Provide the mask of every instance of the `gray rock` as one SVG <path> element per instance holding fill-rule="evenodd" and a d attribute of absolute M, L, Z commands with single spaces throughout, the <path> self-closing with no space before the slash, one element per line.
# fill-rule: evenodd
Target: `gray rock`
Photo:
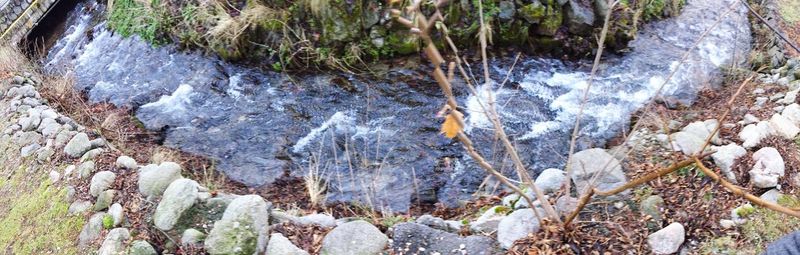
<path fill-rule="evenodd" d="M 716 165 L 720 168 L 722 172 L 728 180 L 734 183 L 738 183 L 735 173 L 733 173 L 731 168 L 737 159 L 747 154 L 747 151 L 742 147 L 734 143 L 723 146 L 715 147 L 716 151 L 715 153 L 711 155 Z"/>
<path fill-rule="evenodd" d="M 363 255 L 372 255 L 381 254 L 388 243 L 388 237 L 382 233 L 379 229 L 363 220 L 358 220 L 342 224 L 332 230 L 324 237 L 321 250 L 321 254 L 332 255 L 350 255 L 354 254 Z"/>
<path fill-rule="evenodd" d="M 449 232 L 457 232 L 460 230 L 460 226 L 455 226 L 440 218 L 427 214 L 421 216 L 414 221 L 418 224 L 425 225 L 432 228 Z"/>
<path fill-rule="evenodd" d="M 745 125 L 754 124 L 752 123 L 757 123 L 761 120 L 757 118 L 757 117 L 753 115 L 748 113 L 743 118 L 742 124 Z"/>
<path fill-rule="evenodd" d="M 499 8 L 498 18 L 503 21 L 507 21 L 512 20 L 516 11 L 514 3 L 511 1 L 502 1 L 498 4 Z"/>
<path fill-rule="evenodd" d="M 736 226 L 736 223 L 732 220 L 725 219 L 721 219 L 720 222 L 720 226 L 724 229 L 728 229 L 732 228 Z"/>
<path fill-rule="evenodd" d="M 137 240 L 132 242 L 129 249 L 128 250 L 128 255 L 157 255 L 157 253 L 153 247 L 146 241 L 141 240 Z"/>
<path fill-rule="evenodd" d="M 161 196 L 161 195 L 170 183 L 178 179 L 182 178 L 180 165 L 170 162 L 165 162 L 159 165 L 152 164 L 141 168 L 139 171 L 139 177 L 138 182 L 139 192 L 144 196 L 150 198 Z"/>
<path fill-rule="evenodd" d="M 137 163 L 133 158 L 126 156 L 121 156 L 117 158 L 116 163 L 115 162 L 116 167 L 126 169 L 130 169 L 132 170 L 138 168 L 138 164 Z"/>
<path fill-rule="evenodd" d="M 774 114 L 769 122 L 770 126 L 775 134 L 779 135 L 787 139 L 792 139 L 800 133 L 800 129 L 787 118 L 779 114 Z"/>
<path fill-rule="evenodd" d="M 538 232 L 540 226 L 537 218 L 532 209 L 522 209 L 513 212 L 506 217 L 502 219 L 498 226 L 497 235 L 497 240 L 502 248 L 507 249 L 513 246 L 514 241 L 527 237 L 528 234 Z M 539 211 L 539 215 L 545 215 L 543 211 Z"/>
<path fill-rule="evenodd" d="M 299 217 L 295 219 L 295 222 L 304 225 L 309 225 L 313 224 L 318 225 L 325 227 L 336 227 L 336 219 L 332 216 L 325 214 L 312 214 L 305 216 Z"/>
<path fill-rule="evenodd" d="M 14 136 L 14 143 L 22 147 L 32 144 L 37 143 L 37 144 L 42 142 L 43 138 L 40 133 L 32 132 L 17 132 Z"/>
<path fill-rule="evenodd" d="M 579 191 L 583 192 L 595 173 L 605 172 L 606 173 L 599 177 L 594 186 L 600 190 L 609 190 L 622 185 L 627 182 L 625 175 L 618 160 L 602 149 L 595 148 L 582 151 L 574 154 L 570 162 L 569 166 L 572 172 L 571 177 Z"/>
<path fill-rule="evenodd" d="M 78 166 L 76 170 L 78 174 L 81 179 L 89 177 L 95 170 L 95 163 L 92 161 L 88 161 L 82 163 Z"/>
<path fill-rule="evenodd" d="M 125 253 L 125 242 L 131 238 L 129 231 L 125 228 L 115 228 L 110 231 L 107 235 L 100 248 L 98 251 L 98 255 L 117 255 Z"/>
<path fill-rule="evenodd" d="M 288 239 L 279 233 L 275 233 L 270 236 L 266 254 L 275 255 L 308 255 L 309 253 L 301 249 L 296 246 Z"/>
<path fill-rule="evenodd" d="M 581 33 L 591 29 L 595 21 L 594 12 L 593 8 L 590 6 L 586 6 L 581 3 L 584 1 L 573 0 L 569 0 L 569 5 L 567 8 L 567 18 L 568 28 L 570 32 L 577 33 Z"/>
<path fill-rule="evenodd" d="M 561 189 L 561 187 L 567 180 L 566 175 L 563 170 L 551 168 L 545 170 L 537 177 L 535 181 L 535 185 L 544 192 L 547 193 L 555 192 Z"/>
<path fill-rule="evenodd" d="M 95 148 L 97 149 L 92 149 L 83 154 L 84 155 L 80 157 L 80 161 L 83 162 L 93 160 L 95 159 L 104 153 L 106 151 L 102 148 Z"/>
<path fill-rule="evenodd" d="M 753 154 L 753 160 L 755 163 L 753 167 L 749 172 L 751 177 L 750 181 L 758 188 L 771 188 L 777 186 L 779 178 L 784 176 L 785 172 L 785 166 L 784 161 L 779 152 L 775 148 L 769 147 L 764 147 Z"/>
<path fill-rule="evenodd" d="M 104 209 L 110 208 L 109 207 L 113 201 L 116 191 L 114 190 L 106 190 L 102 192 L 101 192 L 97 198 L 97 200 L 94 205 L 94 210 L 97 211 L 106 210 Z"/>
<path fill-rule="evenodd" d="M 61 130 L 62 125 L 58 123 L 53 119 L 47 118 L 43 120 L 42 121 L 38 129 L 38 131 L 40 131 L 44 137 L 50 138 L 54 138 Z"/>
<path fill-rule="evenodd" d="M 556 212 L 560 215 L 564 217 L 565 217 L 577 209 L 578 203 L 578 198 L 573 197 L 569 196 L 562 196 L 557 199 L 555 206 Z"/>
<path fill-rule="evenodd" d="M 108 171 L 101 171 L 94 175 L 91 180 L 90 185 L 90 194 L 96 198 L 102 192 L 110 188 L 113 184 L 116 178 L 116 174 L 112 172 Z"/>
<path fill-rule="evenodd" d="M 788 105 L 784 109 L 781 115 L 782 115 L 788 119 L 794 124 L 796 125 L 800 125 L 800 106 L 796 103 Z"/>
<path fill-rule="evenodd" d="M 682 152 L 687 155 L 693 155 L 699 152 L 702 148 L 705 143 L 705 138 L 700 137 L 694 134 L 687 132 L 681 131 L 670 135 L 672 139 L 673 145 L 672 143 L 673 150 Z"/>
<path fill-rule="evenodd" d="M 20 149 L 20 156 L 23 157 L 28 157 L 32 155 L 38 150 L 41 148 L 41 145 L 35 143 L 26 146 Z"/>
<path fill-rule="evenodd" d="M 124 211 L 122 206 L 118 203 L 115 203 L 109 207 L 108 213 L 112 216 L 113 222 L 113 226 L 119 226 L 122 222 L 124 218 Z"/>
<path fill-rule="evenodd" d="M 51 157 L 55 154 L 54 150 L 48 147 L 43 147 L 45 148 L 41 148 L 36 151 L 36 158 L 38 162 L 45 162 L 49 161 Z"/>
<path fill-rule="evenodd" d="M 92 149 L 90 141 L 87 134 L 83 133 L 79 133 L 73 137 L 66 145 L 64 149 L 65 153 L 69 156 L 73 158 L 78 158 L 84 155 L 88 151 Z"/>
<path fill-rule="evenodd" d="M 52 170 L 51 170 L 49 174 L 49 176 L 51 183 L 56 183 L 61 180 L 61 175 L 58 171 Z"/>
<path fill-rule="evenodd" d="M 184 245 L 191 245 L 202 244 L 202 243 L 206 236 L 204 233 L 192 228 L 190 228 L 183 231 L 181 238 L 181 244 Z"/>
<path fill-rule="evenodd" d="M 786 96 L 780 100 L 779 99 L 778 103 L 785 104 L 789 104 L 796 103 L 797 99 L 798 92 L 800 92 L 800 89 L 797 89 L 787 92 Z"/>
<path fill-rule="evenodd" d="M 470 228 L 473 232 L 482 233 L 492 233 L 496 231 L 499 223 L 506 215 L 511 209 L 511 208 L 503 206 L 493 206 L 485 211 L 480 217 L 470 224 Z"/>
<path fill-rule="evenodd" d="M 758 97 L 756 98 L 755 107 L 758 109 L 762 108 L 766 103 L 768 100 L 769 102 L 769 98 L 765 97 Z"/>
<path fill-rule="evenodd" d="M 18 85 L 20 85 L 24 83 L 25 82 L 25 78 L 21 76 L 15 75 L 12 79 L 13 84 Z"/>
<path fill-rule="evenodd" d="M 68 214 L 72 215 L 81 214 L 87 211 L 92 207 L 92 203 L 89 201 L 82 200 L 78 200 L 71 203 L 68 209 Z"/>
<path fill-rule="evenodd" d="M 669 254 L 676 253 L 679 249 L 685 238 L 685 230 L 683 226 L 679 223 L 672 223 L 666 227 L 648 236 L 648 243 L 653 253 L 658 254 Z"/>
<path fill-rule="evenodd" d="M 79 247 L 86 247 L 94 241 L 99 238 L 103 229 L 103 219 L 107 214 L 103 212 L 98 212 L 91 216 L 88 222 L 84 226 L 78 237 Z"/>
<path fill-rule="evenodd" d="M 662 217 L 661 211 L 664 206 L 664 202 L 663 198 L 657 195 L 652 195 L 644 199 L 643 199 L 640 205 L 640 209 L 641 213 L 645 215 L 649 215 L 655 222 L 661 223 Z"/>
<path fill-rule="evenodd" d="M 421 224 L 413 223 L 402 223 L 394 226 L 393 231 L 392 254 L 458 254 L 483 255 L 498 254 L 499 250 L 495 246 L 494 242 L 490 237 L 476 235 L 464 237 L 460 237 L 459 235 L 431 228 Z"/>
<path fill-rule="evenodd" d="M 760 198 L 766 201 L 777 204 L 778 200 L 782 195 L 781 192 L 776 189 L 772 189 L 764 193 L 760 196 Z"/>
<path fill-rule="evenodd" d="M 761 141 L 763 139 L 767 137 L 773 133 L 771 125 L 766 121 L 761 121 L 756 124 L 751 124 L 746 126 L 742 129 L 738 135 L 741 141 L 743 141 L 742 146 L 746 148 L 751 148 L 757 146 Z"/>
<path fill-rule="evenodd" d="M 153 217 L 154 224 L 158 229 L 166 231 L 172 229 L 184 212 L 194 204 L 198 195 L 198 185 L 195 181 L 188 179 L 179 179 L 172 182 L 167 188 L 162 199 L 159 203 Z"/>
<path fill-rule="evenodd" d="M 207 252 L 211 254 L 260 254 L 265 251 L 269 236 L 268 235 L 269 213 L 271 204 L 265 202 L 263 198 L 257 195 L 247 195 L 238 197 L 230 202 L 221 219 L 215 223 L 204 243 Z"/>

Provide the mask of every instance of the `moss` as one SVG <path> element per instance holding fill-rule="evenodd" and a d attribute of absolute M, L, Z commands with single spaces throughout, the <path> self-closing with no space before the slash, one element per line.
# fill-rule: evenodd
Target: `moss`
<path fill-rule="evenodd" d="M 163 8 L 154 7 L 159 5 L 159 0 L 154 0 L 150 6 L 145 6 L 134 0 L 115 0 L 108 18 L 108 25 L 110 28 L 124 36 L 138 35 L 143 39 L 155 45 L 163 44 L 167 42 L 164 38 L 167 27 L 168 18 Z"/>
<path fill-rule="evenodd" d="M 741 232 L 750 249 L 754 250 L 753 254 L 759 254 L 763 252 L 763 248 L 768 244 L 795 230 L 800 229 L 800 220 L 794 217 L 790 217 L 778 212 L 764 208 L 759 207 L 752 210 L 747 222 L 742 227 Z M 800 200 L 796 197 L 788 195 L 781 195 L 778 200 L 779 204 L 787 207 L 794 208 L 800 204 Z"/>
<path fill-rule="evenodd" d="M 102 224 L 104 229 L 110 229 L 114 227 L 113 225 L 114 221 L 112 216 L 108 214 L 105 214 L 102 220 Z"/>
<path fill-rule="evenodd" d="M 800 21 L 800 2 L 792 0 L 779 0 L 778 2 L 780 7 L 777 8 L 782 18 L 788 23 L 797 25 Z"/>
<path fill-rule="evenodd" d="M 534 1 L 534 2 L 523 6 L 523 7 L 518 9 L 518 13 L 520 14 L 523 19 L 532 24 L 538 24 L 546 16 L 547 12 L 547 8 L 538 1 Z"/>

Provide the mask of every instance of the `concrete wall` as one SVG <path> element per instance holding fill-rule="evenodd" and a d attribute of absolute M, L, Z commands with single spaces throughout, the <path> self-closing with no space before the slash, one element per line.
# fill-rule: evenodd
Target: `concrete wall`
<path fill-rule="evenodd" d="M 25 37 L 47 13 L 51 6 L 55 5 L 58 0 L 1 0 L 3 3 L 0 8 L 0 32 L 1 30 L 0 39 L 9 41 L 11 43 L 17 43 Z"/>

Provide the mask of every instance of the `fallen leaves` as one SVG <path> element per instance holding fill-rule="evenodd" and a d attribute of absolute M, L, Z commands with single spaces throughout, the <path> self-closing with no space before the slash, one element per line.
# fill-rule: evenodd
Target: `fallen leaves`
<path fill-rule="evenodd" d="M 445 120 L 442 124 L 440 131 L 446 137 L 451 139 L 456 137 L 463 129 L 463 126 L 461 122 L 461 118 L 462 120 L 464 115 L 457 111 L 452 110 L 449 105 L 445 105 L 437 114 L 438 118 L 444 116 Z"/>

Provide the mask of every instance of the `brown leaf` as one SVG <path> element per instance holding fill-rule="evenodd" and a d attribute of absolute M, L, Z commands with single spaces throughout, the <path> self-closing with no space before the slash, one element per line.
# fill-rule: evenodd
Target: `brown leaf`
<path fill-rule="evenodd" d="M 457 120 L 453 115 L 452 113 L 446 116 L 441 128 L 441 133 L 445 135 L 448 138 L 452 138 L 456 137 L 457 134 L 462 131 L 463 127 L 459 124 Z"/>

